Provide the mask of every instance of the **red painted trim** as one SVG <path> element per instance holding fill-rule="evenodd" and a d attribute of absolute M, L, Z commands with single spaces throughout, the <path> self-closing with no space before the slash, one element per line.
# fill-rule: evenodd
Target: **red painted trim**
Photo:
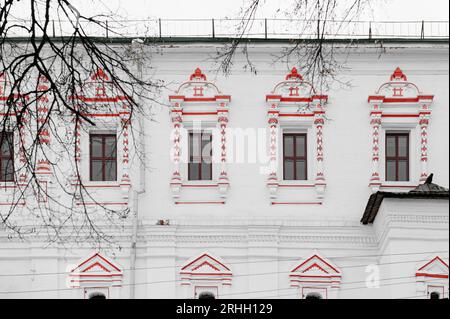
<path fill-rule="evenodd" d="M 112 267 L 117 271 L 121 272 L 121 270 L 116 266 L 105 258 L 98 253 L 95 253 L 95 254 L 80 264 L 75 268 L 72 271 L 72 272 L 77 269 L 80 268 L 87 263 L 96 257 L 98 257 L 102 260 L 104 261 Z"/>
<path fill-rule="evenodd" d="M 384 96 L 369 96 L 368 101 L 370 102 L 375 101 L 379 101 L 383 103 L 417 103 L 422 100 L 434 100 L 434 96 L 427 96 L 423 95 L 425 96 L 419 96 L 415 98 L 387 98 Z"/>
<path fill-rule="evenodd" d="M 289 276 L 293 278 L 325 278 L 329 279 L 336 278 L 341 279 L 342 276 L 340 275 L 330 275 L 332 274 L 326 275 L 314 275 L 296 274 L 290 274 Z"/>
<path fill-rule="evenodd" d="M 419 271 L 423 270 L 425 268 L 436 261 L 437 261 L 441 262 L 444 266 L 448 268 L 449 266 L 445 261 L 438 256 L 436 256 L 436 257 L 426 264 L 419 269 Z"/>
<path fill-rule="evenodd" d="M 225 100 L 229 102 L 231 101 L 231 96 L 225 95 L 218 95 L 213 97 L 205 98 L 188 98 L 184 96 L 177 96 L 173 95 L 175 96 L 169 96 L 169 99 L 170 101 L 175 100 L 181 100 L 185 102 L 216 102 L 219 100 Z"/>
<path fill-rule="evenodd" d="M 86 117 L 118 117 L 121 115 L 114 113 L 93 113 L 95 114 L 89 113 L 82 113 L 81 115 L 85 116 Z"/>
<path fill-rule="evenodd" d="M 432 274 L 420 273 L 416 273 L 416 277 L 422 277 L 433 278 L 444 279 L 448 279 L 449 277 L 449 275 Z"/>
<path fill-rule="evenodd" d="M 323 202 L 272 202 L 271 205 L 323 205 Z"/>
<path fill-rule="evenodd" d="M 99 203 L 91 202 L 90 202 L 83 203 L 77 203 L 77 206 L 84 206 L 82 205 L 91 206 L 105 206 L 122 205 L 127 205 L 129 204 L 124 202 L 120 203 L 121 202 L 115 203 L 114 202 L 108 203 Z"/>
<path fill-rule="evenodd" d="M 280 95 L 267 95 L 266 97 L 266 101 L 276 100 L 282 102 L 290 102 L 305 103 L 309 103 L 314 101 L 315 100 L 323 100 L 328 101 L 328 96 L 324 95 L 317 95 L 310 97 L 284 97 Z"/>
<path fill-rule="evenodd" d="M 304 114 L 296 113 L 288 114 L 290 113 L 285 113 L 283 114 L 279 114 L 280 117 L 314 117 L 314 114 Z"/>
<path fill-rule="evenodd" d="M 120 274 L 86 274 L 81 273 L 77 274 L 70 274 L 71 277 L 102 277 L 106 278 L 117 277 L 121 277 L 124 275 Z"/>
<path fill-rule="evenodd" d="M 202 202 L 201 201 L 197 202 L 175 202 L 176 205 L 209 205 L 207 204 L 216 205 L 225 205 L 226 203 L 227 202 L 221 201 L 216 201 L 218 202 L 211 201 L 207 202 L 209 201 Z"/>
<path fill-rule="evenodd" d="M 340 271 L 335 268 L 330 264 L 328 263 L 319 256 L 318 255 L 314 255 L 305 261 L 292 271 L 292 272 L 296 272 L 297 271 L 304 265 L 315 258 L 319 259 L 322 262 L 333 270 L 337 273 L 341 273 Z"/>
<path fill-rule="evenodd" d="M 182 115 L 185 116 L 213 116 L 218 114 L 217 110 L 216 112 L 183 112 Z"/>
<path fill-rule="evenodd" d="M 229 268 L 219 261 L 208 254 L 203 254 L 187 265 L 182 268 L 182 270 L 185 270 L 190 266 L 194 264 L 198 261 L 205 257 L 206 257 L 213 261 L 217 263 L 226 269 L 226 270 L 231 271 Z"/>
<path fill-rule="evenodd" d="M 317 268 L 327 274 L 329 274 L 329 272 L 327 271 L 319 265 L 316 263 L 313 264 L 303 271 L 304 273 L 309 271 L 314 268 Z"/>

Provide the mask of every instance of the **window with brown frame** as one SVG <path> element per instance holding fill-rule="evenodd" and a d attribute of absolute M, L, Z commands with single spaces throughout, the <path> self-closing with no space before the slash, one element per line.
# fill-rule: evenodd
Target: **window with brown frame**
<path fill-rule="evenodd" d="M 115 134 L 90 134 L 90 181 L 117 181 L 117 139 Z"/>
<path fill-rule="evenodd" d="M 0 135 L 0 182 L 14 182 L 14 154 L 13 133 L 11 132 L 2 132 Z"/>
<path fill-rule="evenodd" d="M 207 132 L 191 132 L 189 135 L 189 152 L 188 175 L 188 181 L 208 181 L 212 180 L 213 176 L 212 169 L 212 134 Z"/>
<path fill-rule="evenodd" d="M 307 171 L 307 134 L 283 134 L 283 162 L 284 180 L 307 180 L 308 176 Z"/>
<path fill-rule="evenodd" d="M 393 181 L 397 182 L 402 181 L 409 181 L 409 133 L 386 133 L 386 181 Z"/>

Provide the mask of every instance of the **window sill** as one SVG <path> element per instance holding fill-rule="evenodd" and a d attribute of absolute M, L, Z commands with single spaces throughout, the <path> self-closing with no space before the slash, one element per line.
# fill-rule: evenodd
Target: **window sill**
<path fill-rule="evenodd" d="M 112 182 L 102 182 L 84 181 L 83 184 L 84 187 L 89 188 L 119 188 L 121 187 L 120 182 L 116 181 Z M 79 184 L 74 184 L 77 185 Z"/>
<path fill-rule="evenodd" d="M 385 182 L 387 181 L 383 182 L 382 181 L 381 188 L 414 188 L 418 186 L 418 183 L 408 181 L 404 182 Z"/>
<path fill-rule="evenodd" d="M 187 182 L 183 182 L 181 186 L 184 188 L 214 188 L 219 186 L 217 182 L 215 181 L 185 181 Z"/>
<path fill-rule="evenodd" d="M 314 188 L 315 186 L 315 185 L 314 181 L 287 181 L 283 180 L 278 182 L 278 186 L 281 188 Z"/>
<path fill-rule="evenodd" d="M 3 181 L 1 182 L 0 183 L 0 189 L 4 190 L 11 189 L 15 189 L 19 187 L 19 186 L 16 182 L 12 181 L 8 181 L 8 182 Z"/>

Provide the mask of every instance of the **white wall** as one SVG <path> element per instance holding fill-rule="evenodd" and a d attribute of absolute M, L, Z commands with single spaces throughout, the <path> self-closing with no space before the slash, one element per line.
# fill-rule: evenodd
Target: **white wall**
<path fill-rule="evenodd" d="M 389 227 L 388 238 L 381 237 L 381 226 L 361 226 L 360 221 L 371 192 L 368 186 L 371 174 L 371 132 L 368 99 L 379 86 L 387 81 L 396 67 L 400 66 L 412 82 L 416 83 L 425 94 L 435 94 L 435 99 L 429 132 L 430 172 L 435 173 L 435 183 L 449 187 L 449 147 L 448 44 L 389 44 L 385 52 L 377 46 L 365 45 L 353 49 L 348 57 L 344 54 L 338 55 L 347 67 L 340 73 L 342 81 L 351 81 L 352 87 L 341 87 L 336 83 L 328 93 L 327 120 L 324 131 L 325 169 L 328 184 L 323 206 L 271 206 L 265 176 L 259 173 L 260 164 L 229 164 L 228 173 L 231 184 L 226 205 L 174 205 L 169 185 L 173 168 L 170 157 L 172 126 L 167 105 L 151 105 L 154 117 L 146 122 L 147 188 L 139 203 L 140 224 L 137 250 L 136 297 L 141 298 L 186 298 L 180 284 L 179 270 L 186 261 L 206 251 L 221 258 L 231 266 L 234 276 L 229 298 L 269 297 L 298 298 L 298 290 L 289 289 L 289 271 L 316 252 L 328 258 L 342 270 L 341 298 L 397 298 L 415 295 L 415 284 L 383 286 L 379 289 L 365 289 L 366 265 L 390 262 L 394 259 L 381 255 L 434 250 L 448 250 L 448 201 L 423 207 L 421 214 L 428 214 L 429 207 L 445 221 L 440 226 L 417 223 Z M 250 47 L 251 58 L 257 69 L 258 76 L 242 70 L 244 58 L 239 54 L 232 74 L 226 77 L 214 73 L 216 66 L 209 58 L 217 47 L 211 44 L 185 44 L 161 47 L 152 57 L 150 73 L 168 84 L 161 97 L 162 104 L 169 104 L 168 97 L 198 67 L 226 94 L 232 95 L 229 128 L 266 128 L 267 116 L 265 98 L 296 63 L 290 61 L 274 62 L 273 54 L 280 53 L 280 45 L 261 44 Z M 0 233 L 0 274 L 40 272 L 58 272 L 58 276 L 38 276 L 0 277 L 0 292 L 25 291 L 20 294 L 0 294 L 0 298 L 31 297 L 35 298 L 50 297 L 80 298 L 81 292 L 67 289 L 65 279 L 67 266 L 89 256 L 94 247 L 43 249 L 45 243 L 37 239 L 33 245 L 15 240 L 8 240 L 5 233 Z M 124 280 L 117 297 L 129 298 L 129 264 L 131 227 L 125 227 L 120 238 L 122 248 L 101 251 L 124 268 Z M 414 275 L 416 263 L 406 263 L 405 268 L 397 265 L 381 267 L 382 279 Z M 396 203 L 406 215 L 417 203 Z M 393 261 L 408 262 L 423 258 L 399 256 Z M 133 163 L 133 185 L 138 184 L 138 168 Z M 170 226 L 155 226 L 156 220 L 170 220 Z M 385 220 L 381 213 L 376 222 L 383 226 Z M 446 237 L 439 227 L 447 230 Z M 30 291 L 44 290 L 41 294 Z M 440 237 L 434 240 L 437 231 Z"/>

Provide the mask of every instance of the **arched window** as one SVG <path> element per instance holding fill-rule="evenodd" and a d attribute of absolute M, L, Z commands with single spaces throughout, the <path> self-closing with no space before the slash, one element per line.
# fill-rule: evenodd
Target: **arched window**
<path fill-rule="evenodd" d="M 107 299 L 105 295 L 105 294 L 98 292 L 94 292 L 90 294 L 89 295 L 88 299 Z"/>
<path fill-rule="evenodd" d="M 216 299 L 216 295 L 215 297 L 214 293 L 210 292 L 203 292 L 199 295 L 199 299 L 207 299 L 211 300 Z"/>
<path fill-rule="evenodd" d="M 441 299 L 441 296 L 439 292 L 432 292 L 430 295 L 430 299 Z"/>
<path fill-rule="evenodd" d="M 310 293 L 306 295 L 305 299 L 315 300 L 318 299 L 323 299 L 322 295 L 319 293 Z"/>

